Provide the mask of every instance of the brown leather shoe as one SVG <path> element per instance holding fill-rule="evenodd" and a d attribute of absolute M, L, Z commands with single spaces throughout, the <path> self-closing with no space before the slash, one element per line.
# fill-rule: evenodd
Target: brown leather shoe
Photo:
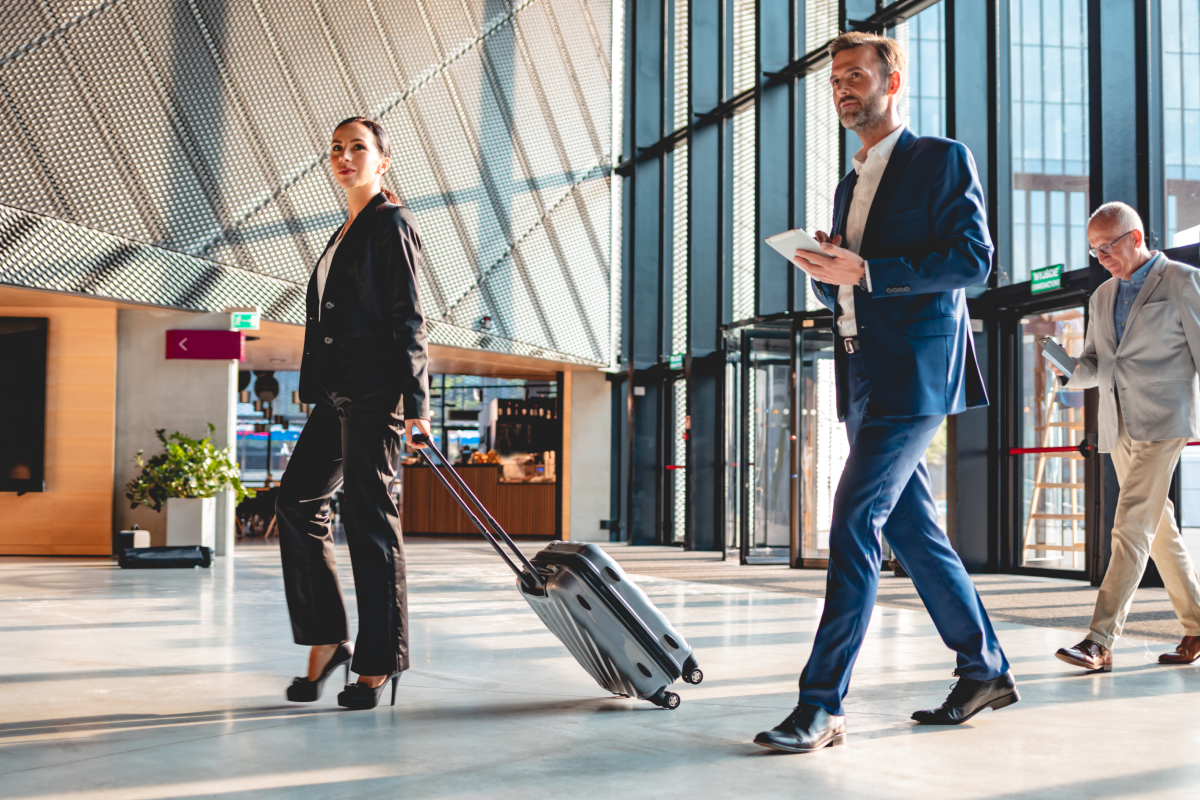
<path fill-rule="evenodd" d="M 1168 664 L 1190 664 L 1200 658 L 1200 636 L 1184 636 L 1180 644 L 1173 653 L 1161 654 L 1158 659 L 1159 663 Z"/>
<path fill-rule="evenodd" d="M 1061 661 L 1090 670 L 1108 672 L 1112 672 L 1112 654 L 1109 649 L 1089 639 L 1086 639 L 1071 648 L 1062 648 L 1057 651 L 1056 656 Z"/>

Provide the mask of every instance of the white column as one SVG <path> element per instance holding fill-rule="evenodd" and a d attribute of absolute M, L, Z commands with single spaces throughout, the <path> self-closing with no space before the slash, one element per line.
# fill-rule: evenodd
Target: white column
<path fill-rule="evenodd" d="M 114 525 L 118 531 L 134 525 L 151 532 L 152 545 L 166 544 L 166 510 L 159 514 L 143 506 L 131 510 L 124 486 L 139 473 L 133 459 L 140 448 L 147 459 L 163 450 L 154 433 L 159 428 L 197 438 L 208 436 L 207 423 L 213 423 L 212 443 L 219 448 L 236 445 L 237 361 L 165 359 L 167 329 L 229 329 L 229 314 L 202 314 L 162 310 L 121 310 L 118 315 L 117 386 L 114 488 Z M 216 496 L 216 556 L 232 555 L 236 532 L 234 521 L 235 502 L 232 492 L 222 492 Z"/>
<path fill-rule="evenodd" d="M 569 486 L 570 506 L 570 539 L 577 541 L 608 541 L 609 532 L 599 528 L 600 521 L 610 517 L 611 385 L 604 373 L 597 371 L 574 371 L 572 376 L 570 397 L 570 462 L 571 478 Z"/>

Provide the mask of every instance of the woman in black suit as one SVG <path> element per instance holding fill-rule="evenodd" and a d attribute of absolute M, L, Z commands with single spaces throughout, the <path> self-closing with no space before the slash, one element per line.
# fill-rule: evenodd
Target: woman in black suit
<path fill-rule="evenodd" d="M 329 161 L 336 181 L 346 191 L 349 217 L 330 240 L 308 285 L 305 340 L 300 379 L 300 398 L 314 407 L 281 481 L 277 510 L 286 594 L 296 643 L 311 646 L 307 677 L 296 678 L 286 694 L 291 701 L 310 702 L 319 698 L 324 681 L 339 665 L 352 665 L 359 678 L 338 695 L 339 706 L 373 709 L 390 679 L 395 702 L 395 681 L 408 666 L 405 568 L 398 510 L 390 488 L 396 476 L 404 432 L 417 428 L 429 436 L 427 329 L 417 294 L 421 247 L 413 215 L 381 182 L 390 164 L 390 144 L 385 130 L 372 120 L 356 116 L 339 124 L 333 135 Z M 359 630 L 354 646 L 350 644 L 347 618 L 336 571 L 329 501 L 340 487 L 344 493 L 343 513 L 356 590 Z"/>

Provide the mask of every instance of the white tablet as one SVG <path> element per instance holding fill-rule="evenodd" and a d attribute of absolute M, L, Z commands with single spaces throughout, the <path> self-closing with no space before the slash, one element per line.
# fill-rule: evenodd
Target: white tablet
<path fill-rule="evenodd" d="M 791 263 L 796 264 L 793 260 L 796 250 L 802 250 L 827 258 L 831 257 L 822 249 L 817 241 L 802 229 L 794 229 L 766 238 L 766 243 L 783 256 Z"/>
<path fill-rule="evenodd" d="M 1052 337 L 1043 337 L 1038 340 L 1043 348 L 1043 356 L 1058 368 L 1062 373 L 1068 377 L 1072 375 L 1076 367 L 1075 361 Z"/>

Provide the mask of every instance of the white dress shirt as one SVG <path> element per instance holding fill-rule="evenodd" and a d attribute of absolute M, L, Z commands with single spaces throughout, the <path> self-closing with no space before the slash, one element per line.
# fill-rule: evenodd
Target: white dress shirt
<path fill-rule="evenodd" d="M 857 180 L 848 212 L 844 239 L 841 246 L 857 254 L 861 248 L 864 230 L 872 204 L 889 158 L 906 126 L 902 125 L 867 151 L 860 149 L 853 159 L 853 166 L 857 176 Z M 840 286 L 838 290 L 838 303 L 842 312 L 837 321 L 838 333 L 844 337 L 857 336 L 854 302 L 854 286 Z M 865 265 L 867 290 L 872 291 L 869 265 Z"/>
<path fill-rule="evenodd" d="M 342 238 L 340 234 L 339 236 L 323 255 L 319 261 L 316 270 L 316 275 L 319 305 L 318 306 L 318 320 L 321 315 L 321 302 L 331 263 Z"/>

